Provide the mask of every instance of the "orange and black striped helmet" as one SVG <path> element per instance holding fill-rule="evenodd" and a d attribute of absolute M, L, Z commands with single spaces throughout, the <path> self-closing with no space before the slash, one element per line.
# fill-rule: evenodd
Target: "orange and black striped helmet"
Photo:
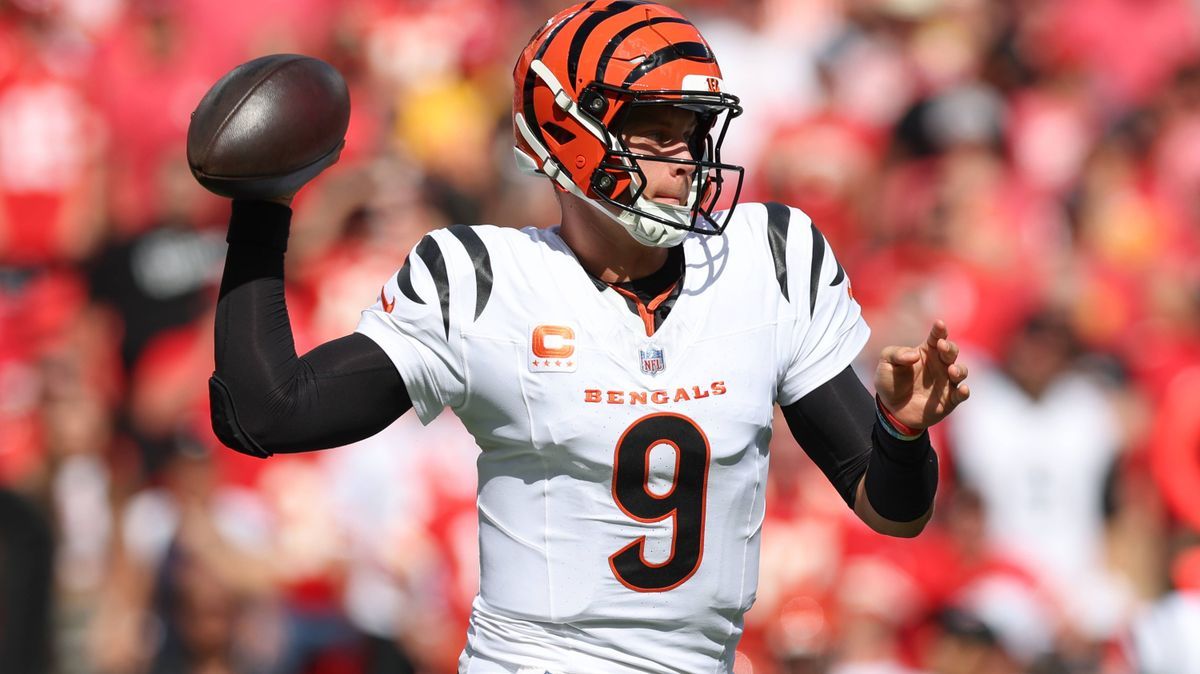
<path fill-rule="evenodd" d="M 660 4 L 638 0 L 591 0 L 563 10 L 538 30 L 523 51 L 514 69 L 514 127 L 516 158 L 523 169 L 547 175 L 558 188 L 577 195 L 622 224 L 638 240 L 647 245 L 673 246 L 689 231 L 721 234 L 740 195 L 743 168 L 721 162 L 720 150 L 730 120 L 741 113 L 738 98 L 725 92 L 721 72 L 711 49 L 696 28 L 679 13 Z M 622 139 L 621 129 L 625 119 L 638 106 L 680 106 L 696 113 L 698 130 L 690 146 L 691 159 L 657 157 L 632 153 Z M 637 161 L 661 161 L 692 166 L 692 187 L 688 203 L 676 206 L 643 198 L 646 181 Z M 723 193 L 733 197 L 724 213 L 713 212 Z M 736 177 L 736 185 L 726 189 L 729 174 Z"/>

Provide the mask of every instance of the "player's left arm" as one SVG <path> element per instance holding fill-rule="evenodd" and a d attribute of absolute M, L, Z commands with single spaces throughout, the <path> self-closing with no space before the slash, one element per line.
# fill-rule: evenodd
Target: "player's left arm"
<path fill-rule="evenodd" d="M 948 331 L 943 321 L 936 321 L 925 343 L 915 348 L 889 346 L 882 351 L 875 378 L 877 397 L 873 398 L 849 367 L 795 402 L 781 408 L 794 437 L 818 465 L 860 519 L 880 533 L 903 537 L 917 536 L 931 517 L 938 478 L 938 462 L 926 429 L 941 420 L 969 396 L 966 366 L 957 362 L 958 346 L 948 338 Z"/>
<path fill-rule="evenodd" d="M 968 396 L 965 366 L 957 362 L 958 348 L 950 339 L 945 323 L 935 322 L 926 341 L 917 347 L 889 346 L 882 351 L 875 378 L 876 397 L 871 394 L 849 367 L 868 340 L 869 331 L 851 291 L 849 277 L 818 228 L 801 211 L 778 204 L 766 204 L 766 245 L 782 295 L 779 325 L 789 331 L 781 335 L 780 372 L 777 397 L 793 435 L 859 517 L 876 531 L 893 536 L 917 536 L 930 517 L 938 479 L 937 458 L 925 429 L 941 420 Z"/>

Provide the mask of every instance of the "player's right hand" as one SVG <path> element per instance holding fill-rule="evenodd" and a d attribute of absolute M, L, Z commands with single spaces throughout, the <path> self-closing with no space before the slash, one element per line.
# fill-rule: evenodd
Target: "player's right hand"
<path fill-rule="evenodd" d="M 893 417 L 909 428 L 919 431 L 938 423 L 969 397 L 970 391 L 964 381 L 968 374 L 966 365 L 958 362 L 959 346 L 949 339 L 949 331 L 944 321 L 936 320 L 925 342 L 916 347 L 889 346 L 884 348 L 876 370 L 875 385 L 880 402 Z"/>

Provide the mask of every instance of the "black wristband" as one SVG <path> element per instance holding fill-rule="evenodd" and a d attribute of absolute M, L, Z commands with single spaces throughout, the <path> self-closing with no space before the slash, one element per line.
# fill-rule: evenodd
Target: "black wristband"
<path fill-rule="evenodd" d="M 275 202 L 265 201 L 233 200 L 227 242 L 232 245 L 236 244 L 258 246 L 281 252 L 286 252 L 292 211 L 289 207 Z"/>
<path fill-rule="evenodd" d="M 865 488 L 868 501 L 877 513 L 887 519 L 897 522 L 911 522 L 923 516 L 931 507 L 938 483 L 938 460 L 930 442 L 928 433 L 923 433 L 915 440 L 905 441 L 894 437 L 882 427 L 882 422 L 877 419 L 872 430 L 872 450 L 865 478 Z"/>

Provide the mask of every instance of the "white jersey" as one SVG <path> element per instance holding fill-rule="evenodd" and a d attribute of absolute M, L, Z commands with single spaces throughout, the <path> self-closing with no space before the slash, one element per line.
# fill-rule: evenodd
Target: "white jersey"
<path fill-rule="evenodd" d="M 478 500 L 481 576 L 461 671 L 612 672 L 730 672 L 743 618 L 755 596 L 773 405 L 792 403 L 846 368 L 863 348 L 869 332 L 842 269 L 807 215 L 784 206 L 749 204 L 738 207 L 724 236 L 689 235 L 684 241 L 684 284 L 668 316 L 652 335 L 620 294 L 589 277 L 555 230 L 455 226 L 429 234 L 383 289 L 380 302 L 364 312 L 357 330 L 382 345 L 402 376 L 420 419 L 426 424 L 449 406 L 480 445 Z"/>

